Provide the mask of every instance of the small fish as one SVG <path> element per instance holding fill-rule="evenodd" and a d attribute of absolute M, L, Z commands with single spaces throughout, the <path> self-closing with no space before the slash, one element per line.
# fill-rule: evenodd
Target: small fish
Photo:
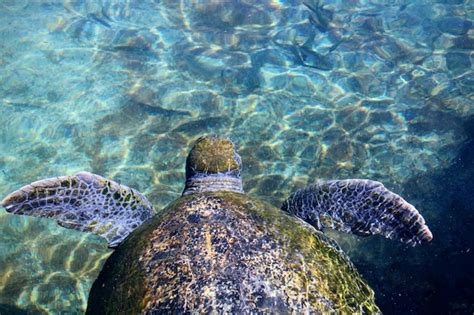
<path fill-rule="evenodd" d="M 101 15 L 109 21 L 112 21 L 111 17 L 108 15 L 104 7 L 102 7 L 101 11 Z"/>
<path fill-rule="evenodd" d="M 299 46 L 295 45 L 294 50 L 296 56 L 301 64 L 305 66 L 321 70 L 326 71 L 332 70 L 333 66 L 330 60 L 328 55 L 323 55 L 316 52 L 304 46 Z"/>
<path fill-rule="evenodd" d="M 145 112 L 151 115 L 161 115 L 169 117 L 170 116 L 191 116 L 191 115 L 189 111 L 185 111 L 168 109 L 163 108 L 159 106 L 151 105 L 145 103 L 133 101 L 130 104 L 130 106 L 137 107 L 144 111 Z"/>
<path fill-rule="evenodd" d="M 313 17 L 313 15 L 310 15 L 309 18 L 310 23 L 316 27 L 320 32 L 324 33 L 328 31 L 328 27 L 321 24 L 321 22 Z"/>
<path fill-rule="evenodd" d="M 315 7 L 311 5 L 306 2 L 303 2 L 303 5 L 307 7 L 307 8 L 314 14 L 310 15 L 310 22 L 314 25 L 322 32 L 327 32 L 329 28 L 331 20 L 333 19 L 333 12 L 329 10 L 325 9 L 320 5 L 317 5 L 317 7 Z"/>
<path fill-rule="evenodd" d="M 339 47 L 339 45 L 352 38 L 352 33 L 347 39 L 343 37 L 342 37 L 328 50 L 330 54 L 332 52 Z"/>
<path fill-rule="evenodd" d="M 89 19 L 94 21 L 108 28 L 112 27 L 111 26 L 108 22 L 101 17 L 100 17 L 95 13 L 89 13 L 87 16 Z"/>
<path fill-rule="evenodd" d="M 183 132 L 189 134 L 194 134 L 208 131 L 218 129 L 216 128 L 221 128 L 229 124 L 229 118 L 226 116 L 218 116 L 214 117 L 208 117 L 201 119 L 186 122 L 178 126 L 171 131 L 178 132 Z"/>

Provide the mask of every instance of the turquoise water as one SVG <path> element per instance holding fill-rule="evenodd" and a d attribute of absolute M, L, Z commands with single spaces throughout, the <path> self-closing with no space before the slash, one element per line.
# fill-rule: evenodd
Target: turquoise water
<path fill-rule="evenodd" d="M 0 7 L 0 192 L 2 196 L 34 180 L 86 170 L 120 181 L 144 193 L 158 210 L 179 196 L 183 186 L 185 157 L 194 139 L 203 134 L 216 133 L 230 136 L 237 144 L 244 163 L 244 189 L 251 194 L 279 205 L 291 191 L 319 179 L 360 177 L 383 181 L 387 187 L 403 195 L 421 211 L 436 236 L 432 243 L 415 249 L 376 237 L 369 239 L 335 235 L 377 293 L 377 302 L 386 313 L 473 312 L 472 234 L 468 223 L 473 223 L 470 204 L 474 193 L 471 143 L 474 135 L 474 2 L 466 0 L 430 1 L 307 1 L 212 1 L 15 1 L 1 0 Z M 85 309 L 88 291 L 110 251 L 98 237 L 64 229 L 46 220 L 12 216 L 0 210 L 0 306 L 10 311 L 14 308 L 35 313 L 81 312 Z"/>

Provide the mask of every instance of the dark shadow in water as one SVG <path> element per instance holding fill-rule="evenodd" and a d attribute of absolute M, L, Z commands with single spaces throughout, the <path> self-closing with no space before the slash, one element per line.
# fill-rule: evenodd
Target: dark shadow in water
<path fill-rule="evenodd" d="M 410 248 L 385 240 L 373 240 L 364 245 L 363 252 L 372 258 L 357 255 L 354 260 L 359 270 L 375 290 L 377 302 L 385 314 L 472 314 L 474 310 L 474 184 L 474 117 L 465 122 L 465 130 L 469 139 L 452 166 L 445 170 L 410 179 L 406 185 L 404 194 L 407 200 L 412 200 L 424 215 L 434 235 L 433 243 L 414 248 Z M 378 261 L 374 261 L 374 257 L 379 257 Z M 375 250 L 377 255 L 371 255 Z"/>
<path fill-rule="evenodd" d="M 4 304 L 0 304 L 0 315 L 25 315 L 29 313 L 17 307 L 12 305 Z"/>

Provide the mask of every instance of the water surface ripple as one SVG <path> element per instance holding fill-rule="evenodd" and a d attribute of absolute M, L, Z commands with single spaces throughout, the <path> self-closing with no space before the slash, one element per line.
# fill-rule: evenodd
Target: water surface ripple
<path fill-rule="evenodd" d="M 159 210 L 179 195 L 183 185 L 185 156 L 192 142 L 199 135 L 216 133 L 230 136 L 238 145 L 244 164 L 244 183 L 246 191 L 278 205 L 292 190 L 320 179 L 360 177 L 383 181 L 387 187 L 407 196 L 434 226 L 435 242 L 417 250 L 379 238 L 359 240 L 354 237 L 335 235 L 377 292 L 377 301 L 387 313 L 424 313 L 434 306 L 439 311 L 468 313 L 474 311 L 472 288 L 451 297 L 434 275 L 443 275 L 447 280 L 452 269 L 472 260 L 471 243 L 461 232 L 472 217 L 461 210 L 467 205 L 451 201 L 456 195 L 441 188 L 449 180 L 451 191 L 462 185 L 468 195 L 474 192 L 469 180 L 457 182 L 459 172 L 472 170 L 465 160 L 473 135 L 469 126 L 474 124 L 474 3 L 470 0 L 418 1 L 310 1 L 258 0 L 195 1 L 189 0 L 17 1 L 0 1 L 0 196 L 34 180 L 86 170 L 117 180 L 143 192 Z M 0 312 L 11 307 L 37 313 L 84 312 L 90 287 L 109 252 L 99 238 L 64 229 L 46 220 L 10 216 L 3 209 L 0 213 Z M 454 277 L 452 291 L 463 285 L 462 279 Z M 439 260 L 446 252 L 456 264 Z M 446 224 L 448 210 L 452 212 L 449 229 Z M 472 270 L 467 276 L 473 282 Z"/>

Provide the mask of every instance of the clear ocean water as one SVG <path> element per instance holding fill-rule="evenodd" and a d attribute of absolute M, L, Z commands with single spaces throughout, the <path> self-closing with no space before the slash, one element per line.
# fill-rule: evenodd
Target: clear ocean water
<path fill-rule="evenodd" d="M 420 210 L 434 234 L 433 242 L 414 248 L 378 237 L 363 238 L 332 233 L 376 292 L 376 302 L 386 314 L 472 314 L 474 310 L 474 208 L 474 2 L 470 0 L 409 1 L 395 0 L 308 1 L 260 0 L 162 0 L 90 0 L 0 0 L 0 200 L 10 192 L 34 180 L 86 170 L 120 181 L 144 193 L 158 210 L 179 196 L 183 186 L 185 157 L 197 136 L 213 133 L 230 136 L 237 144 L 244 163 L 244 189 L 249 193 L 279 205 L 291 191 L 320 179 L 369 178 L 383 182 L 387 187 L 405 197 Z M 85 310 L 89 288 L 111 251 L 99 237 L 65 229 L 48 220 L 9 215 L 2 209 L 0 213 L 0 314 L 48 313 L 77 314 Z"/>

